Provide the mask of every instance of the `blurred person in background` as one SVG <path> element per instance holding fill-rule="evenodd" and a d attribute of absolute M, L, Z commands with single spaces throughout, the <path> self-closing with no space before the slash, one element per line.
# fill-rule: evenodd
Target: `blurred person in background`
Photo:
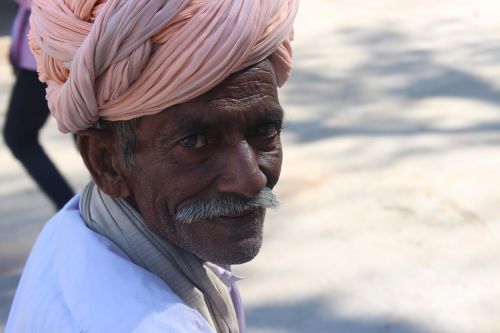
<path fill-rule="evenodd" d="M 282 157 L 280 134 L 284 115 L 278 99 L 278 88 L 288 80 L 291 70 L 292 25 L 298 9 L 298 0 L 33 0 L 30 43 L 37 60 L 41 79 L 48 83 L 47 101 L 61 131 L 77 133 L 79 150 L 93 180 L 45 225 L 33 248 L 21 278 L 6 326 L 6 333 L 35 332 L 216 332 L 225 333 L 246 331 L 243 308 L 230 265 L 251 261 L 260 250 L 266 209 L 277 207 L 279 202 L 272 190 L 280 176 Z"/>
<path fill-rule="evenodd" d="M 44 151 L 39 142 L 39 133 L 49 115 L 49 111 L 45 97 L 45 91 L 46 85 L 39 81 L 36 69 L 36 62 L 28 45 L 27 35 L 29 30 L 29 19 L 31 11 L 31 0 L 17 0 L 19 7 L 13 26 L 12 41 L 9 57 L 15 73 L 16 78 L 7 112 L 3 133 L 5 142 L 15 157 L 19 160 L 30 175 L 59 210 L 74 194 L 71 188 Z"/>

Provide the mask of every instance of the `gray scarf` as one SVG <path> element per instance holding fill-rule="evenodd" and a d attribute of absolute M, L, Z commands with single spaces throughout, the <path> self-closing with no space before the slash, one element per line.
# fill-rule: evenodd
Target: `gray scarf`
<path fill-rule="evenodd" d="M 92 180 L 82 192 L 80 207 L 83 218 L 87 227 L 109 239 L 128 255 L 133 262 L 163 279 L 172 290 L 189 306 L 199 311 L 202 316 L 220 333 L 239 333 L 237 318 L 227 286 L 220 279 L 200 258 L 171 244 L 150 231 L 145 224 L 141 215 L 124 199 L 110 197 L 99 189 Z"/>

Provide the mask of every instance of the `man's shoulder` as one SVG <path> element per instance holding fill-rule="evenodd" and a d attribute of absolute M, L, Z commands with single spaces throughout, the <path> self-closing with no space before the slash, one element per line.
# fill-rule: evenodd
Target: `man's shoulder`
<path fill-rule="evenodd" d="M 167 329 L 171 332 L 211 332 L 212 330 L 199 313 L 184 304 L 161 279 L 131 262 L 125 253 L 110 241 L 86 227 L 79 211 L 79 196 L 73 199 L 45 225 L 34 246 L 24 270 L 10 314 L 6 332 L 28 331 L 33 332 L 154 332 Z M 50 325 L 50 329 L 38 329 Z"/>

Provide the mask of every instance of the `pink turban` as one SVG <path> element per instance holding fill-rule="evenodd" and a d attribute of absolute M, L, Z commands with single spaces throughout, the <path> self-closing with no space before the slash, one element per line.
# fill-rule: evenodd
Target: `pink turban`
<path fill-rule="evenodd" d="M 40 79 L 48 84 L 47 95 L 49 107 L 62 132 L 75 132 L 93 126 L 99 118 L 112 121 L 125 120 L 158 113 L 173 105 L 187 101 L 208 91 L 220 83 L 231 74 L 269 57 L 276 71 L 278 86 L 283 85 L 288 78 L 291 70 L 291 51 L 292 25 L 298 8 L 298 0 L 33 0 L 31 22 L 30 45 L 37 60 Z"/>

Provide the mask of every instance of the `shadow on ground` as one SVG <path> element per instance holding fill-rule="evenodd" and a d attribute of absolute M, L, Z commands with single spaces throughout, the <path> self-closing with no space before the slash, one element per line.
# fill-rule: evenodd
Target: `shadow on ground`
<path fill-rule="evenodd" d="M 474 73 L 468 64 L 496 65 L 500 59 L 500 48 L 492 49 L 489 43 L 471 45 L 465 42 L 461 45 L 456 46 L 457 50 L 469 57 L 470 62 L 457 65 L 445 64 L 437 60 L 438 50 L 414 47 L 410 41 L 414 36 L 406 35 L 392 24 L 388 24 L 389 28 L 384 27 L 368 30 L 353 28 L 327 32 L 317 38 L 306 47 L 298 48 L 296 54 L 297 62 L 305 61 L 311 65 L 322 58 L 318 51 L 336 40 L 340 40 L 350 47 L 359 48 L 364 57 L 362 61 L 346 72 L 325 71 L 321 66 L 298 66 L 294 68 L 293 77 L 287 87 L 287 102 L 295 107 L 302 108 L 311 113 L 310 121 L 290 122 L 287 129 L 294 137 L 294 141 L 306 143 L 339 136 L 364 136 L 368 137 L 417 135 L 428 134 L 451 135 L 474 133 L 497 132 L 500 128 L 500 122 L 474 123 L 460 128 L 444 129 L 427 122 L 389 119 L 384 124 L 391 124 L 390 128 L 365 122 L 360 125 L 341 127 L 335 127 L 325 124 L 325 120 L 333 119 L 337 115 L 348 111 L 354 113 L 368 110 L 383 101 L 396 101 L 405 107 L 427 98 L 440 97 L 475 101 L 500 106 L 500 90 L 492 83 Z M 400 112 L 410 112 L 403 107 Z M 335 63 L 334 57 L 330 62 Z M 322 57 L 332 56 L 328 54 Z"/>
<path fill-rule="evenodd" d="M 399 333 L 437 333 L 433 330 L 404 320 L 385 317 L 368 316 L 364 317 L 344 316 L 337 312 L 332 314 L 332 307 L 330 303 L 325 301 L 320 298 L 309 298 L 297 302 L 293 302 L 285 304 L 281 303 L 267 304 L 257 307 L 246 309 L 248 331 L 253 331 L 257 329 L 262 329 L 268 331 L 272 331 L 294 333 L 313 332 L 320 333 L 384 333 L 388 332 Z"/>
<path fill-rule="evenodd" d="M 411 122 L 390 118 L 386 119 L 390 126 L 380 127 L 375 124 L 355 124 L 352 126 L 328 126 L 321 119 L 308 121 L 302 121 L 290 122 L 286 129 L 295 134 L 298 141 L 307 143 L 327 138 L 352 136 L 350 137 L 387 137 L 416 136 L 432 134 L 443 135 L 477 134 L 482 133 L 496 133 L 500 132 L 500 121 L 494 122 L 480 122 L 472 124 L 468 126 L 457 128 L 441 128 L 424 121 L 419 121 Z M 496 145 L 499 142 L 489 142 Z"/>

